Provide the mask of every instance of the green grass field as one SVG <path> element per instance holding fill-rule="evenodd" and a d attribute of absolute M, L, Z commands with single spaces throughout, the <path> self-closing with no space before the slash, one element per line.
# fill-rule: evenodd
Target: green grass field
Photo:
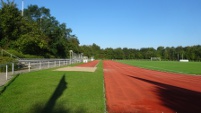
<path fill-rule="evenodd" d="M 13 81 L 4 88 L 0 86 L 0 91 L 4 89 L 0 96 L 0 113 L 103 113 L 105 109 L 104 101 L 103 86 L 103 73 L 102 62 L 100 62 L 97 67 L 99 68 L 94 72 L 63 72 L 53 71 L 54 69 L 43 70 L 22 74 L 13 79 Z M 131 65 L 156 70 L 172 72 L 180 73 L 195 74 L 201 74 L 201 62 L 181 62 L 159 61 L 151 61 L 129 60 L 120 60 L 117 62 L 120 62 Z"/>
<path fill-rule="evenodd" d="M 179 73 L 192 74 L 201 75 L 201 62 L 185 62 L 169 61 L 151 61 L 135 60 L 118 60 L 118 62 L 119 62 L 135 66 L 144 68 L 148 68 L 148 69 L 164 71 L 171 72 Z"/>
<path fill-rule="evenodd" d="M 60 72 L 52 71 L 52 69 L 33 72 L 22 74 L 17 77 L 10 85 L 6 87 L 6 89 L 0 96 L 0 113 L 103 113 L 105 109 L 104 103 L 103 84 L 103 75 L 102 62 L 100 62 L 96 71 L 94 72 Z"/>

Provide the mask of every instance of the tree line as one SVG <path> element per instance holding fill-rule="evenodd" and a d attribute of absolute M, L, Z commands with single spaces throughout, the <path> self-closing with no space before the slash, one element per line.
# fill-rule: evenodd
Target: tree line
<path fill-rule="evenodd" d="M 151 47 L 147 48 L 136 49 L 132 48 L 107 48 L 103 49 L 99 46 L 94 43 L 91 45 L 80 45 L 77 35 L 72 34 L 72 29 L 67 27 L 66 23 L 60 23 L 55 17 L 50 14 L 50 9 L 43 7 L 39 7 L 36 5 L 30 5 L 24 10 L 24 14 L 22 15 L 21 11 L 17 8 L 15 3 L 8 0 L 5 2 L 1 0 L 0 13 L 0 48 L 14 50 L 21 53 L 25 54 L 41 56 L 45 58 L 69 58 L 69 50 L 74 50 L 72 51 L 78 54 L 83 53 L 84 56 L 93 57 L 97 59 L 149 59 L 152 57 L 159 57 L 164 60 L 172 60 L 187 59 L 195 61 L 201 61 L 201 45 L 188 46 L 184 47 L 180 46 L 176 47 L 166 47 L 160 46 L 156 49 Z"/>
<path fill-rule="evenodd" d="M 11 2 L 8 0 L 5 2 L 1 0 L 0 13 L 0 48 L 6 49 L 10 49 L 15 50 L 24 54 L 36 55 L 41 56 L 48 58 L 64 58 L 68 56 L 69 56 L 69 50 L 74 50 L 74 52 L 79 52 L 79 41 L 76 35 L 72 35 L 72 29 L 68 28 L 67 27 L 65 23 L 59 23 L 59 22 L 55 17 L 50 14 L 50 10 L 44 7 L 39 7 L 36 5 L 29 5 L 27 9 L 24 9 L 24 11 L 23 15 L 14 2 Z"/>
<path fill-rule="evenodd" d="M 83 49 L 84 54 L 90 56 L 94 56 L 95 58 L 106 59 L 151 59 L 151 57 L 159 57 L 163 60 L 169 60 L 174 61 L 182 59 L 187 59 L 193 61 L 201 61 L 201 45 L 188 46 L 184 47 L 180 46 L 176 47 L 168 47 L 160 46 L 155 49 L 156 48 L 151 47 L 138 49 L 128 48 L 109 48 L 101 49 L 98 45 L 94 44 L 93 45 L 83 46 L 80 47 L 83 48 L 83 47 L 86 49 Z"/>

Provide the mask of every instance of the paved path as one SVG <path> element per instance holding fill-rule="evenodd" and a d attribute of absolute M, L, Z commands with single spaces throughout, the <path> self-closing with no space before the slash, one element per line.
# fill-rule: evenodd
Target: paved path
<path fill-rule="evenodd" d="M 8 83 L 6 82 L 12 78 L 12 77 L 9 72 L 8 79 L 7 81 L 6 78 L 6 73 L 0 73 L 0 86 L 2 86 L 6 83 Z"/>

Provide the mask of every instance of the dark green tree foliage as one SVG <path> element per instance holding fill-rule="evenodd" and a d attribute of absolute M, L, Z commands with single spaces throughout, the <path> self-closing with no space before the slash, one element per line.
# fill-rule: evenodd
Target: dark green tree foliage
<path fill-rule="evenodd" d="M 14 2 L 7 1 L 7 3 L 2 0 L 1 0 L 1 4 L 2 6 L 0 10 L 0 47 L 5 48 L 9 48 L 13 45 L 12 42 L 17 39 L 18 39 L 21 33 L 20 29 L 19 29 L 22 23 L 21 22 L 22 18 L 19 11 Z"/>
<path fill-rule="evenodd" d="M 94 43 L 92 45 L 92 49 L 94 58 L 96 58 L 96 59 L 100 57 L 100 54 L 101 50 L 100 46 L 99 46 Z"/>
<path fill-rule="evenodd" d="M 80 46 L 81 50 L 82 53 L 86 56 L 90 57 L 94 57 L 96 59 L 101 58 L 104 56 L 101 57 L 101 48 L 97 45 L 94 43 L 91 45 L 86 46 L 88 45 L 86 45 Z"/>
<path fill-rule="evenodd" d="M 74 35 L 71 35 L 72 30 L 71 29 L 67 27 L 65 23 L 61 23 L 61 24 L 57 21 L 55 17 L 51 16 L 50 11 L 50 10 L 44 7 L 39 7 L 36 5 L 32 5 L 28 6 L 28 8 L 24 10 L 24 16 L 21 15 L 21 13 L 14 2 L 11 2 L 8 0 L 5 2 L 1 0 L 0 15 L 0 48 L 9 49 L 14 49 L 25 54 L 37 55 L 45 57 L 50 57 L 65 58 L 69 56 L 69 50 L 72 50 L 71 49 L 75 52 L 80 53 L 79 42 L 78 38 Z"/>
<path fill-rule="evenodd" d="M 68 39 L 68 44 L 69 42 L 68 46 L 69 50 L 73 50 L 73 52 L 78 53 L 80 53 L 80 48 L 79 43 L 80 45 L 78 38 L 74 35 L 70 36 Z"/>
<path fill-rule="evenodd" d="M 69 34 L 73 31 L 67 27 L 65 23 L 60 24 L 56 19 L 55 17 L 51 16 L 50 11 L 51 10 L 47 9 L 44 7 L 39 8 L 37 5 L 31 5 L 24 11 L 25 13 L 25 17 L 32 21 L 36 22 L 38 25 L 38 30 L 39 28 L 46 37 L 47 35 L 48 41 L 49 42 L 47 42 L 49 46 L 48 46 L 49 51 L 47 54 L 51 55 L 57 57 L 61 57 L 63 58 L 69 56 L 68 53 L 68 51 L 72 49 L 75 52 L 79 52 L 79 41 L 78 41 L 77 37 L 75 38 L 75 35 L 71 35 Z M 73 43 L 73 40 L 74 38 L 78 43 Z M 49 55 L 45 55 L 47 56 Z"/>
<path fill-rule="evenodd" d="M 176 47 L 166 47 L 160 46 L 156 49 L 152 48 L 143 48 L 139 49 L 127 48 L 126 47 L 122 49 L 123 48 L 111 48 L 99 49 L 100 47 L 95 44 L 91 45 L 86 45 L 80 46 L 81 50 L 84 54 L 84 55 L 89 57 L 94 56 L 98 56 L 95 58 L 106 59 L 149 59 L 152 57 L 159 57 L 163 60 L 169 60 L 174 61 L 182 59 L 187 59 L 193 61 L 201 61 L 201 45 L 189 46 L 185 47 L 179 46 L 175 48 Z M 97 49 L 93 49 L 93 46 L 97 46 Z"/>
<path fill-rule="evenodd" d="M 48 50 L 48 43 L 47 39 L 48 40 L 46 36 L 37 28 L 37 24 L 35 23 L 33 23 L 25 21 L 24 23 L 24 27 L 22 28 L 21 28 L 23 32 L 20 36 L 15 42 L 16 49 L 26 54 L 28 54 L 44 56 L 45 54 Z"/>
<path fill-rule="evenodd" d="M 101 54 L 101 58 L 108 59 L 149 59 L 152 57 L 159 57 L 163 60 L 171 60 L 171 61 L 183 59 L 187 59 L 193 61 L 201 61 L 201 45 L 196 45 L 194 46 L 189 46 L 185 47 L 179 46 L 175 48 L 176 47 L 166 47 L 160 46 L 156 49 L 152 48 L 143 48 L 139 49 L 125 48 L 115 48 L 117 49 L 109 48 L 103 49 Z"/>
<path fill-rule="evenodd" d="M 149 59 L 154 56 L 156 56 L 156 50 L 153 48 L 141 48 L 140 51 L 142 54 L 144 59 Z"/>
<path fill-rule="evenodd" d="M 104 51 L 104 57 L 107 59 L 115 59 L 114 49 L 112 48 L 106 48 Z"/>
<path fill-rule="evenodd" d="M 40 23 L 43 18 L 48 18 L 52 15 L 50 15 L 50 10 L 44 7 L 39 8 L 37 5 L 32 5 L 28 6 L 28 8 L 24 10 L 24 14 L 28 20 L 36 21 Z"/>
<path fill-rule="evenodd" d="M 93 56 L 92 50 L 91 46 L 86 45 L 82 45 L 81 47 L 80 45 L 81 51 L 82 52 L 84 56 L 91 57 Z"/>

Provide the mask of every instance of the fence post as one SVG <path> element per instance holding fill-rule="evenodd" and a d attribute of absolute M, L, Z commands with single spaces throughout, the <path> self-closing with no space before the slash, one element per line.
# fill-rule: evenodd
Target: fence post
<path fill-rule="evenodd" d="M 49 67 L 49 60 L 48 62 L 48 69 Z"/>
<path fill-rule="evenodd" d="M 12 63 L 12 74 L 14 74 L 14 63 Z"/>
<path fill-rule="evenodd" d="M 39 69 L 41 69 L 41 61 L 39 64 Z"/>
<path fill-rule="evenodd" d="M 30 61 L 28 67 L 29 69 L 29 73 L 30 71 L 30 67 L 31 69 Z"/>
<path fill-rule="evenodd" d="M 55 68 L 56 66 L 56 60 L 55 62 Z"/>
<path fill-rule="evenodd" d="M 6 81 L 8 78 L 7 79 L 8 74 L 8 65 L 6 65 Z"/>
<path fill-rule="evenodd" d="M 60 66 L 60 59 L 59 61 L 59 68 Z"/>

